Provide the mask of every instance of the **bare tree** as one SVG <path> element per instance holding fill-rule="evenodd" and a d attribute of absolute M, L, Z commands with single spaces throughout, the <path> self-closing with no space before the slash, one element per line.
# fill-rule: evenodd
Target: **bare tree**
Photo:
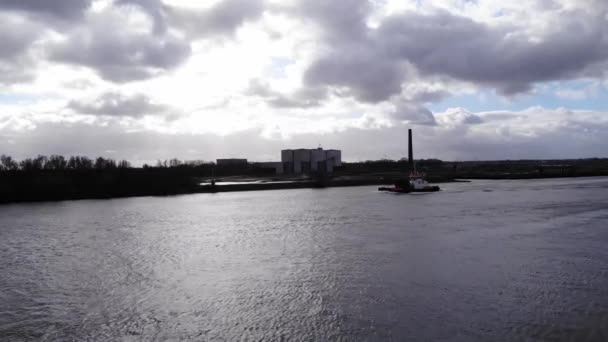
<path fill-rule="evenodd" d="M 47 157 L 42 155 L 39 155 L 35 158 L 28 158 L 21 161 L 19 165 L 21 169 L 27 171 L 42 170 L 44 167 L 47 161 Z"/>
<path fill-rule="evenodd" d="M 130 168 L 131 166 L 131 164 L 126 160 L 123 160 L 119 161 L 117 167 L 123 169 Z"/>
<path fill-rule="evenodd" d="M 51 155 L 46 162 L 44 166 L 45 169 L 56 170 L 63 170 L 67 168 L 68 162 L 63 156 L 59 155 Z"/>
<path fill-rule="evenodd" d="M 169 167 L 177 167 L 181 165 L 182 165 L 182 163 L 179 159 L 175 158 L 174 158 L 169 161 Z"/>
<path fill-rule="evenodd" d="M 93 161 L 87 157 L 83 156 L 73 156 L 69 158 L 68 165 L 67 167 L 71 169 L 92 169 L 94 165 Z"/>
<path fill-rule="evenodd" d="M 0 171 L 9 171 L 18 170 L 19 166 L 19 165 L 11 156 L 5 155 L 4 154 L 0 156 Z"/>
<path fill-rule="evenodd" d="M 102 157 L 98 157 L 95 161 L 94 166 L 97 169 L 114 169 L 118 166 L 116 166 L 116 162 L 112 159 L 106 159 Z"/>

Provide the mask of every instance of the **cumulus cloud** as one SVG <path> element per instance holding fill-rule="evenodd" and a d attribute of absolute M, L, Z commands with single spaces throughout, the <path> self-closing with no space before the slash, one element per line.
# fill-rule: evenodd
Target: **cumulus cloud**
<path fill-rule="evenodd" d="M 375 34 L 379 43 L 387 52 L 389 57 L 406 59 L 415 65 L 420 72 L 430 74 L 443 74 L 457 79 L 491 85 L 507 95 L 528 90 L 534 82 L 566 78 L 585 71 L 586 67 L 606 59 L 608 55 L 608 43 L 602 38 L 606 33 L 606 22 L 600 17 L 580 17 L 575 13 L 565 16 L 558 28 L 540 37 L 539 41 L 534 41 L 515 28 L 491 27 L 466 18 L 442 12 L 434 15 L 422 15 L 411 13 L 390 17 L 383 22 Z"/>
<path fill-rule="evenodd" d="M 359 101 L 380 102 L 400 93 L 402 85 L 412 80 L 410 74 L 404 71 L 404 65 L 412 66 L 420 76 L 442 76 L 483 86 L 493 87 L 503 94 L 508 95 L 529 91 L 536 82 L 574 78 L 589 74 L 594 67 L 608 59 L 608 42 L 603 37 L 608 33 L 605 12 L 592 13 L 579 8 L 559 10 L 558 18 L 549 29 L 531 36 L 526 27 L 517 23 L 491 25 L 466 17 L 441 10 L 430 13 L 412 12 L 399 13 L 380 19 L 377 27 L 367 26 L 366 1 L 354 1 L 350 2 L 354 10 L 344 12 L 343 4 L 328 5 L 321 1 L 301 1 L 304 15 L 313 16 L 324 33 L 326 52 L 320 55 L 309 67 L 303 78 L 308 85 L 346 87 Z"/>
<path fill-rule="evenodd" d="M 39 15 L 48 16 L 59 19 L 70 20 L 81 17 L 86 10 L 91 6 L 92 0 L 55 0 L 51 1 L 29 0 L 4 0 L 0 2 L 0 9 L 11 11 L 15 11 L 31 15 Z"/>
<path fill-rule="evenodd" d="M 41 26 L 27 21 L 21 20 L 13 15 L 0 12 L 0 84 L 9 84 L 27 81 L 33 79 L 34 75 L 33 69 L 34 61 L 29 51 L 30 46 L 41 36 Z"/>
<path fill-rule="evenodd" d="M 185 31 L 191 38 L 206 38 L 214 36 L 221 36 L 233 34 L 237 28 L 241 26 L 244 22 L 256 20 L 261 16 L 264 10 L 264 0 L 224 0 L 216 4 L 209 8 L 199 10 L 176 7 L 166 7 L 170 23 L 175 26 Z"/>
<path fill-rule="evenodd" d="M 266 156 L 283 147 L 324 145 L 344 149 L 348 160 L 373 159 L 381 153 L 401 158 L 406 126 L 416 128 L 421 154 L 446 159 L 544 157 L 571 157 L 584 154 L 599 155 L 607 139 L 606 113 L 566 109 L 547 109 L 540 106 L 571 105 L 574 99 L 585 108 L 599 108 L 596 100 L 605 98 L 608 61 L 608 2 L 601 0 L 535 0 L 520 4 L 485 0 L 464 3 L 456 1 L 291 0 L 218 0 L 213 2 L 153 0 L 0 0 L 0 147 L 38 154 L 51 147 L 70 152 L 70 142 L 82 132 L 100 129 L 104 132 L 87 146 L 87 151 L 120 150 L 124 158 L 149 158 L 157 147 L 145 147 L 146 141 L 179 139 L 180 144 L 167 143 L 167 157 L 177 155 L 190 143 L 215 146 L 217 153 L 208 159 L 242 150 L 247 157 Z M 536 104 L 540 105 L 523 111 L 500 110 Z M 475 112 L 460 107 L 495 109 Z M 564 147 L 560 135 L 572 142 Z M 53 128 L 64 133 L 51 137 Z"/>
<path fill-rule="evenodd" d="M 0 59 L 5 60 L 16 59 L 24 53 L 30 45 L 39 35 L 39 28 L 35 25 L 25 22 L 6 14 L 0 14 L 0 40 L 3 44 L 0 44 Z"/>
<path fill-rule="evenodd" d="M 245 95 L 250 95 L 259 97 L 265 100 L 270 106 L 278 108 L 307 108 L 320 106 L 323 100 L 327 98 L 327 94 L 325 90 L 320 88 L 302 88 L 291 94 L 285 94 L 272 89 L 269 84 L 258 79 L 255 79 L 250 81 L 249 85 L 245 91 Z"/>
<path fill-rule="evenodd" d="M 155 103 L 147 96 L 140 94 L 129 96 L 114 92 L 109 92 L 103 94 L 92 100 L 81 100 L 79 101 L 73 100 L 68 103 L 67 107 L 77 113 L 81 114 L 105 116 L 118 117 L 128 117 L 139 118 L 148 115 L 153 115 L 164 114 L 169 110 L 169 106 Z"/>
<path fill-rule="evenodd" d="M 226 135 L 208 134 L 176 134 L 168 135 L 152 131 L 140 130 L 126 134 L 123 127 L 114 123 L 101 127 L 90 124 L 47 123 L 37 125 L 17 135 L 9 129 L 0 126 L 0 149 L 11 152 L 17 159 L 42 153 L 47 154 L 53 153 L 99 155 L 106 151 L 115 151 L 109 156 L 143 162 L 171 158 L 212 160 L 225 155 L 248 157 L 253 160 L 279 160 L 281 149 L 297 146 L 316 146 L 321 143 L 328 148 L 342 149 L 345 160 L 351 161 L 377 159 L 382 155 L 395 159 L 405 156 L 407 152 L 407 125 L 382 126 L 370 129 L 353 127 L 320 134 L 313 132 L 296 134 L 286 139 L 271 139 L 263 137 L 261 129 L 252 129 Z M 594 157 L 603 156 L 608 145 L 608 113 L 573 111 L 562 109 L 547 109 L 535 107 L 519 112 L 512 112 L 513 117 L 495 121 L 487 121 L 474 125 L 444 125 L 439 122 L 437 126 L 417 126 L 414 130 L 417 158 L 439 158 L 445 160 L 502 159 L 544 159 Z M 472 113 L 484 118 L 493 113 Z"/>
<path fill-rule="evenodd" d="M 344 46 L 338 51 L 334 51 L 313 62 L 304 74 L 304 81 L 308 86 L 317 87 L 329 86 L 346 89 L 345 93 L 362 101 L 375 103 L 386 100 L 392 95 L 400 93 L 405 71 L 400 63 L 387 59 L 376 51 L 365 46 L 350 46 Z"/>
<path fill-rule="evenodd" d="M 130 7 L 135 7 L 141 10 L 149 16 L 153 20 L 154 24 L 154 32 L 158 34 L 159 33 L 163 33 L 167 30 L 168 26 L 166 22 L 166 14 L 165 7 L 161 0 L 115 0 L 114 4 L 118 6 Z"/>
<path fill-rule="evenodd" d="M 436 124 L 435 118 L 432 112 L 428 109 L 421 105 L 415 103 L 409 102 L 402 100 L 397 100 L 394 106 L 394 110 L 390 112 L 390 115 L 394 120 L 405 123 L 419 125 L 429 125 L 431 126 Z"/>
<path fill-rule="evenodd" d="M 338 43 L 358 41 L 365 35 L 367 30 L 366 21 L 371 9 L 371 2 L 358 0 L 327 1 L 319 0 L 298 0 L 294 9 L 292 9 L 292 15 L 303 17 L 316 24 L 321 28 L 324 38 L 333 43 Z"/>
<path fill-rule="evenodd" d="M 443 125 L 453 126 L 456 125 L 468 125 L 479 124 L 483 122 L 483 119 L 479 116 L 463 108 L 457 107 L 459 108 L 450 108 L 444 113 L 437 115 L 437 120 Z"/>
<path fill-rule="evenodd" d="M 176 67 L 186 60 L 192 52 L 189 43 L 170 33 L 154 34 L 150 32 L 141 32 L 136 25 L 125 27 L 124 22 L 129 20 L 115 11 L 108 10 L 101 13 L 91 14 L 89 24 L 86 28 L 78 28 L 69 33 L 66 40 L 49 45 L 49 56 L 55 61 L 94 69 L 103 79 L 120 83 L 151 78 Z"/>

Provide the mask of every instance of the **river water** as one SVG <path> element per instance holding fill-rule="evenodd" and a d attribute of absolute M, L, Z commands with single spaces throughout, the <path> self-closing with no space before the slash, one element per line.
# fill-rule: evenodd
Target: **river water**
<path fill-rule="evenodd" d="M 287 190 L 9 205 L 0 206 L 0 341 L 73 341 L 257 340 L 318 341 L 331 340 L 458 341 L 608 341 L 608 177 L 517 181 L 478 181 L 443 185 L 440 193 L 413 195 L 381 193 L 374 187 Z"/>

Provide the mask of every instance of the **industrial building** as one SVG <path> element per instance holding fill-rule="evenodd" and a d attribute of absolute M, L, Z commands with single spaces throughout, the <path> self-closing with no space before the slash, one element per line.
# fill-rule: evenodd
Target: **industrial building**
<path fill-rule="evenodd" d="M 279 162 L 260 162 L 255 164 L 257 165 L 257 166 L 262 168 L 269 169 L 274 169 L 276 174 L 283 174 L 284 172 L 283 167 L 283 163 Z"/>
<path fill-rule="evenodd" d="M 283 172 L 287 174 L 300 174 L 323 173 L 332 173 L 335 167 L 341 166 L 341 151 L 331 149 L 325 150 L 320 147 L 316 149 L 289 149 L 281 151 L 281 162 L 283 166 Z"/>

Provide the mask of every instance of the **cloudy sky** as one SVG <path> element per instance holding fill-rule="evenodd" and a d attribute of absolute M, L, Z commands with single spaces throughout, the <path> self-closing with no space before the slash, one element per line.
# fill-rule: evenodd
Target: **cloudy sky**
<path fill-rule="evenodd" d="M 104 156 L 129 159 L 137 163 L 175 157 L 187 160 L 212 160 L 219 157 L 242 157 L 263 161 L 280 159 L 280 149 L 319 146 L 342 149 L 344 159 L 352 161 L 406 156 L 407 127 L 415 128 L 416 157 L 460 160 L 593 157 L 608 157 L 608 1 L 604 0 L 334 0 L 0 0 L 0 152 L 20 158 L 44 154 Z"/>

